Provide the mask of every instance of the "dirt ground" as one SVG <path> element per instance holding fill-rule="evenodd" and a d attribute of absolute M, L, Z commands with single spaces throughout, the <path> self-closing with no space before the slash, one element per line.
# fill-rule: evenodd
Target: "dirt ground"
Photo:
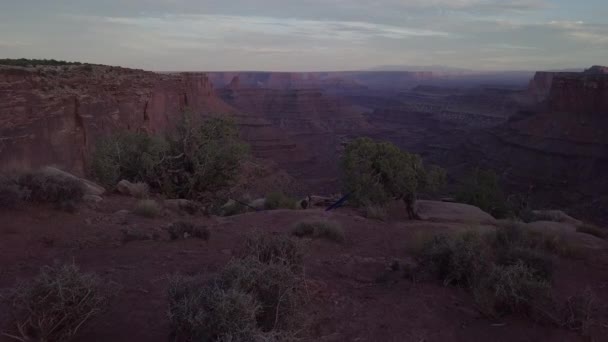
<path fill-rule="evenodd" d="M 341 209 L 328 213 L 321 210 L 282 210 L 251 213 L 225 218 L 183 215 L 167 212 L 160 218 L 148 219 L 131 214 L 119 215 L 116 211 L 133 209 L 137 200 L 119 196 L 109 196 L 95 209 L 83 207 L 75 215 L 39 206 L 0 212 L 0 288 L 10 287 L 18 280 L 36 276 L 41 266 L 59 262 L 74 261 L 85 271 L 91 271 L 120 286 L 107 312 L 96 318 L 82 331 L 76 341 L 141 341 L 152 342 L 168 340 L 169 328 L 167 317 L 167 275 L 178 272 L 211 276 L 227 263 L 247 234 L 253 231 L 262 231 L 286 233 L 295 223 L 303 220 L 326 219 L 339 222 L 345 230 L 347 241 L 342 245 L 322 240 L 307 240 L 305 261 L 307 304 L 303 309 L 308 313 L 305 333 L 307 341 L 536 341 L 608 341 L 607 317 L 601 317 L 601 322 L 592 331 L 591 337 L 585 338 L 571 331 L 537 323 L 527 318 L 511 316 L 498 320 L 485 319 L 476 309 L 469 293 L 431 281 L 414 282 L 389 273 L 387 269 L 393 260 L 408 260 L 407 243 L 420 231 L 440 231 L 472 227 L 475 222 L 450 222 L 449 215 L 423 221 L 405 221 L 397 213 L 387 222 L 367 220 L 351 209 Z M 553 285 L 558 296 L 565 298 L 589 286 L 604 303 L 608 303 L 608 249 L 605 245 L 584 257 L 569 259 L 560 258 L 557 262 Z M 180 218 L 208 226 L 212 237 L 207 242 L 195 239 L 171 241 L 163 228 Z M 158 232 L 159 240 L 123 242 L 121 231 L 126 228 L 152 235 Z M 9 319 L 6 304 L 0 304 L 0 326 L 6 329 Z"/>

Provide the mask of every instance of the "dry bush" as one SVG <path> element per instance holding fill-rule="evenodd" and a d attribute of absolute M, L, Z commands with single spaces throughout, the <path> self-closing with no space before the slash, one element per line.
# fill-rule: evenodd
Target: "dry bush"
<path fill-rule="evenodd" d="M 11 177 L 0 174 L 0 208 L 13 208 L 17 206 L 21 201 L 27 197 L 27 192 L 19 186 L 17 180 Z"/>
<path fill-rule="evenodd" d="M 554 270 L 554 262 L 552 257 L 548 255 L 543 251 L 524 247 L 513 247 L 502 251 L 497 251 L 498 255 L 497 264 L 505 266 L 512 266 L 521 263 L 535 271 L 539 278 L 549 281 L 552 278 Z"/>
<path fill-rule="evenodd" d="M 377 220 L 384 221 L 386 220 L 388 215 L 386 207 L 378 205 L 374 205 L 368 204 L 370 205 L 366 205 L 364 209 L 365 211 L 364 213 L 366 218 Z"/>
<path fill-rule="evenodd" d="M 474 288 L 473 293 L 476 301 L 482 312 L 492 316 L 498 316 L 510 313 L 518 313 L 531 314 L 535 308 L 539 303 L 543 303 L 551 297 L 550 288 L 550 283 L 538 276 L 535 270 L 527 266 L 521 261 L 513 265 L 505 266 L 494 266 L 490 273 Z"/>
<path fill-rule="evenodd" d="M 256 318 L 260 310 L 260 305 L 254 296 L 235 288 L 224 289 L 213 281 L 206 284 L 196 277 L 186 277 L 177 275 L 170 278 L 169 295 L 169 317 L 171 324 L 173 337 L 177 341 L 255 341 L 259 331 Z"/>
<path fill-rule="evenodd" d="M 292 234 L 298 237 L 302 237 L 323 238 L 339 243 L 344 242 L 345 238 L 344 232 L 342 228 L 338 223 L 326 221 L 306 221 L 306 222 L 298 222 L 292 230 Z"/>
<path fill-rule="evenodd" d="M 232 262 L 224 269 L 219 277 L 219 281 L 222 287 L 236 289 L 252 295 L 260 302 L 260 310 L 257 316 L 257 322 L 262 331 L 290 330 L 297 323 L 295 319 L 298 315 L 299 308 L 302 303 L 301 290 L 303 279 L 299 273 L 293 271 L 289 265 L 277 263 L 264 263 L 254 258 L 250 257 Z"/>
<path fill-rule="evenodd" d="M 171 240 L 184 239 L 191 237 L 198 238 L 206 241 L 209 240 L 210 235 L 210 231 L 206 226 L 202 226 L 196 225 L 192 223 L 183 221 L 179 221 L 171 224 L 167 229 Z"/>
<path fill-rule="evenodd" d="M 574 256 L 578 255 L 580 251 L 568 239 L 558 232 L 552 231 L 543 231 L 527 229 L 518 222 L 508 222 L 501 225 L 496 233 L 495 246 L 499 248 L 523 247 L 532 249 L 541 250 L 562 256 Z"/>
<path fill-rule="evenodd" d="M 78 180 L 68 177 L 56 174 L 51 174 L 43 172 L 32 172 L 23 174 L 20 176 L 18 181 L 20 186 L 29 191 L 28 199 L 34 202 L 45 203 L 52 203 L 60 206 L 64 206 L 68 203 L 76 203 L 81 202 L 85 193 L 82 185 Z"/>
<path fill-rule="evenodd" d="M 601 302 L 589 287 L 584 290 L 584 291 L 574 296 L 569 297 L 561 309 L 561 315 L 562 325 L 567 328 L 573 330 L 578 331 L 583 335 L 588 335 L 590 328 L 598 323 L 598 320 L 602 309 L 600 304 Z"/>
<path fill-rule="evenodd" d="M 286 265 L 295 268 L 299 268 L 302 263 L 303 253 L 302 248 L 299 242 L 284 235 L 268 233 L 253 233 L 247 237 L 240 254 L 243 257 L 253 257 L 263 263 L 277 263 Z"/>
<path fill-rule="evenodd" d="M 78 267 L 71 264 L 43 268 L 40 274 L 31 281 L 21 283 L 11 291 L 9 298 L 16 327 L 16 333 L 5 333 L 5 335 L 21 341 L 70 341 L 88 321 L 106 308 L 108 298 L 100 280 L 94 274 L 86 274 L 79 271 Z"/>
<path fill-rule="evenodd" d="M 544 246 L 532 238 L 518 225 L 507 225 L 494 232 L 465 231 L 454 234 L 444 234 L 426 238 L 422 245 L 416 251 L 421 270 L 435 275 L 446 285 L 454 285 L 463 287 L 472 293 L 480 310 L 486 315 L 497 316 L 512 312 L 533 313 L 532 309 L 545 304 L 550 298 L 550 282 L 553 272 L 553 259 L 544 253 Z"/>
<path fill-rule="evenodd" d="M 206 282 L 197 277 L 175 276 L 171 278 L 169 292 L 169 316 L 171 323 L 173 337 L 179 341 L 287 341 L 295 334 L 295 327 L 299 320 L 299 309 L 302 303 L 301 291 L 303 280 L 300 273 L 294 272 L 290 266 L 279 263 L 264 263 L 252 257 L 231 261 L 216 278 Z"/>
<path fill-rule="evenodd" d="M 604 229 L 594 225 L 588 224 L 584 224 L 577 227 L 577 232 L 583 233 L 595 236 L 599 238 L 608 240 L 608 229 Z"/>
<path fill-rule="evenodd" d="M 279 192 L 273 192 L 268 194 L 266 198 L 265 205 L 265 210 L 288 209 L 296 209 L 297 205 L 297 200 L 288 196 L 283 193 Z"/>
<path fill-rule="evenodd" d="M 419 263 L 427 270 L 436 275 L 447 285 L 455 285 L 470 288 L 474 287 L 479 281 L 491 268 L 492 256 L 483 235 L 476 231 L 472 230 L 451 235 L 438 235 L 433 237 L 423 245 L 419 252 Z"/>
<path fill-rule="evenodd" d="M 141 216 L 149 218 L 153 218 L 159 216 L 161 209 L 157 202 L 153 200 L 139 200 L 133 212 Z"/>

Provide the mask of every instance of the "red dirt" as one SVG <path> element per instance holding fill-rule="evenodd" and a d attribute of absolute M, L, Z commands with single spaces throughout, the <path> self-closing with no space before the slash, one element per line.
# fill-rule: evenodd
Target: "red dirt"
<path fill-rule="evenodd" d="M 483 318 L 475 309 L 470 294 L 429 281 L 414 283 L 396 276 L 384 282 L 377 281 L 394 259 L 408 259 L 406 245 L 413 234 L 422 230 L 441 230 L 467 227 L 465 224 L 443 222 L 369 221 L 348 208 L 329 213 L 318 210 L 296 211 L 284 210 L 246 214 L 228 218 L 182 217 L 208 226 L 211 231 L 210 241 L 194 240 L 170 241 L 162 228 L 179 217 L 175 214 L 165 213 L 162 218 L 149 219 L 128 215 L 126 224 L 113 213 L 121 209 L 133 209 L 136 200 L 117 196 L 106 197 L 98 209 L 83 208 L 76 215 L 41 207 L 28 207 L 13 211 L 0 212 L 0 288 L 10 287 L 19 278 L 28 278 L 35 275 L 43 265 L 51 264 L 54 260 L 75 261 L 84 271 L 94 271 L 109 281 L 118 283 L 121 287 L 107 312 L 96 318 L 82 333 L 76 341 L 167 341 L 169 333 L 166 294 L 166 275 L 175 272 L 213 274 L 229 261 L 247 233 L 254 231 L 286 232 L 297 222 L 305 219 L 326 218 L 340 222 L 348 237 L 344 246 L 317 239 L 308 243 L 305 264 L 309 302 L 303 309 L 309 314 L 307 341 L 584 341 L 575 332 L 535 323 L 529 319 L 515 316 L 496 321 Z M 605 303 L 608 299 L 608 251 L 604 249 L 595 252 L 593 259 L 560 259 L 555 273 L 554 289 L 563 298 L 590 286 Z M 161 240 L 121 243 L 121 229 L 129 227 L 161 233 Z M 605 341 L 606 329 L 599 327 L 592 332 L 595 341 Z M 0 306 L 0 325 L 5 328 L 8 319 L 7 306 Z"/>

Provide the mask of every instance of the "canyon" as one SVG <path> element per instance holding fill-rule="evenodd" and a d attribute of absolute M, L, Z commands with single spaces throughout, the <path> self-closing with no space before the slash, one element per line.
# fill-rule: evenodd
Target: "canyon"
<path fill-rule="evenodd" d="M 457 183 L 473 166 L 496 169 L 511 193 L 528 193 L 537 206 L 568 209 L 585 218 L 606 219 L 602 209 L 608 202 L 608 147 L 608 94 L 606 69 L 598 66 L 579 73 L 541 72 L 530 74 L 445 74 L 430 72 L 375 71 L 297 73 L 249 72 L 215 72 L 161 73 L 98 65 L 72 65 L 36 67 L 0 67 L 0 168 L 5 171 L 30 169 L 52 164 L 80 175 L 86 174 L 90 156 L 98 138 L 123 130 L 163 133 L 171 131 L 184 111 L 190 111 L 203 117 L 228 116 L 234 119 L 258 163 L 272 165 L 273 169 L 285 171 L 298 185 L 286 192 L 331 194 L 340 191 L 338 160 L 343 144 L 354 137 L 366 136 L 389 141 L 447 169 L 452 183 Z"/>

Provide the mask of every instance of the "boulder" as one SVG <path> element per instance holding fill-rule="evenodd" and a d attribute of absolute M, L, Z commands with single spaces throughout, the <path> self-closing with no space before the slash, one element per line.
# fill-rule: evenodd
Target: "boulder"
<path fill-rule="evenodd" d="M 533 210 L 532 214 L 536 221 L 550 221 L 566 223 L 577 226 L 583 224 L 583 222 L 572 217 L 560 210 Z"/>
<path fill-rule="evenodd" d="M 51 166 L 48 166 L 41 169 L 41 173 L 42 172 L 49 175 L 57 175 L 65 177 L 76 180 L 81 183 L 85 193 L 85 195 L 89 195 L 100 196 L 104 194 L 106 190 L 101 186 L 95 183 L 85 179 L 76 176 L 72 174 Z"/>

